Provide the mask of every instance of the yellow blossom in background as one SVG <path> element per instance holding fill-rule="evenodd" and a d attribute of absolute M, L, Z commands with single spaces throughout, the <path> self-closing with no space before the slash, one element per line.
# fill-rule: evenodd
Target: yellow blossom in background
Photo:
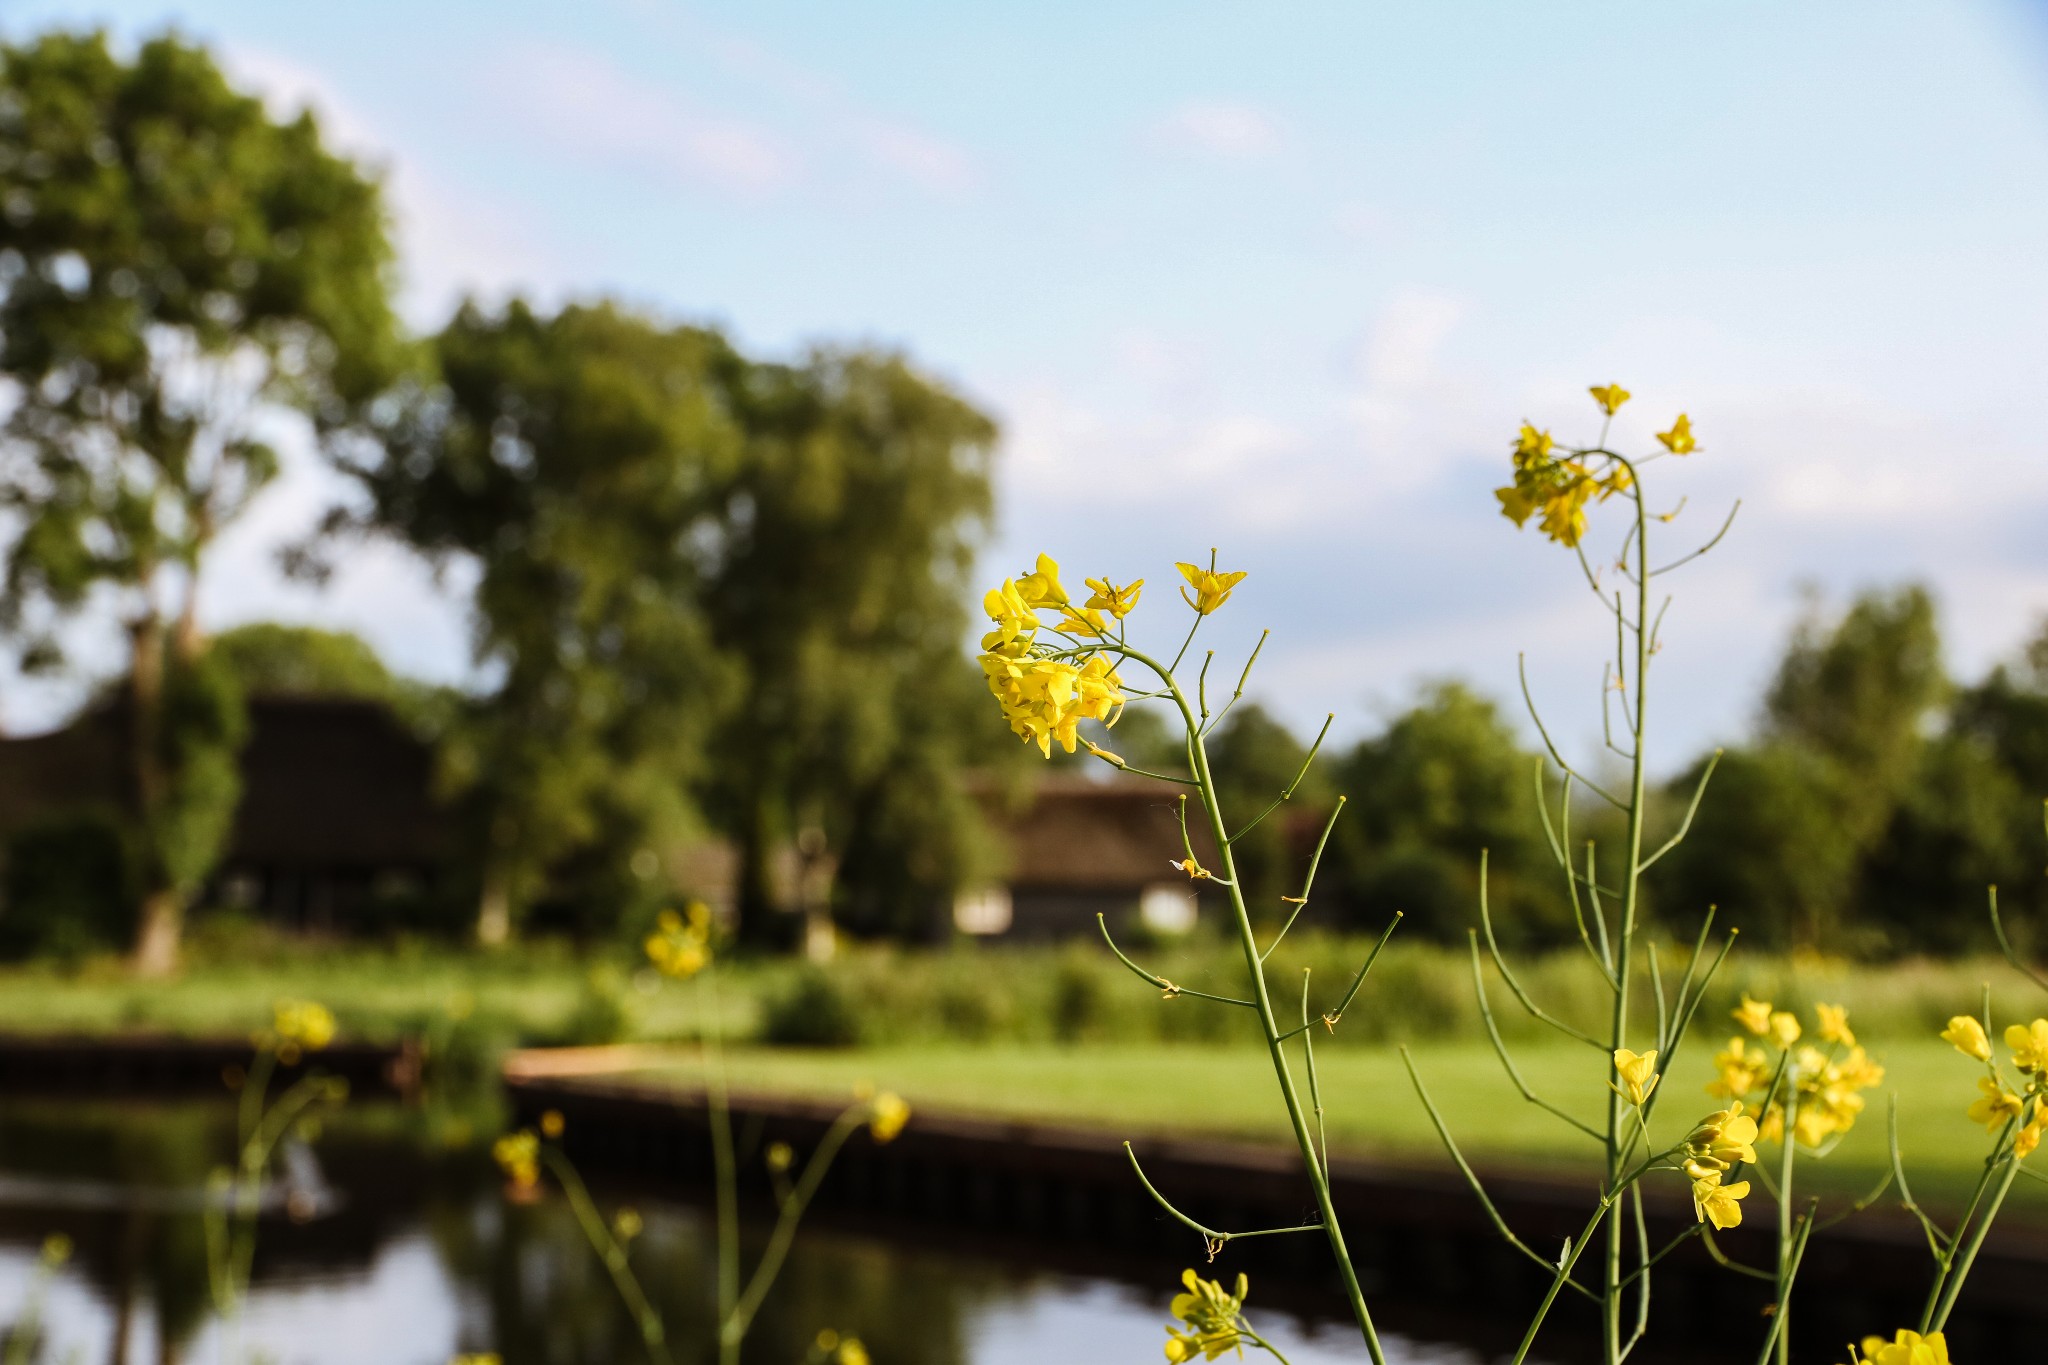
<path fill-rule="evenodd" d="M 1190 563 L 1178 563 L 1177 567 L 1189 585 L 1181 590 L 1183 599 L 1201 615 L 1211 614 L 1228 600 L 1235 586 L 1248 575 L 1243 571 L 1224 573 L 1202 569 Z M 1189 596 L 1189 588 L 1193 589 L 1193 596 Z"/>
<path fill-rule="evenodd" d="M 1689 417 L 1682 412 L 1676 419 L 1671 429 L 1665 432 L 1657 433 L 1657 438 L 1671 453 L 1681 455 L 1691 453 L 1697 449 L 1696 441 L 1691 429 Z"/>
<path fill-rule="evenodd" d="M 1163 1350 L 1168 1362 L 1192 1362 L 1197 1356 L 1210 1361 L 1233 1349 L 1242 1354 L 1239 1316 L 1249 1287 L 1246 1275 L 1238 1275 L 1234 1294 L 1226 1293 L 1218 1281 L 1203 1280 L 1190 1268 L 1181 1277 L 1187 1291 L 1173 1298 L 1169 1310 L 1184 1326 L 1167 1325 L 1169 1339 Z"/>
<path fill-rule="evenodd" d="M 644 1229 L 644 1221 L 636 1209 L 629 1206 L 618 1209 L 614 1217 L 612 1229 L 615 1236 L 619 1241 L 627 1242 L 637 1238 Z"/>
<path fill-rule="evenodd" d="M 1971 1104 L 1967 1112 L 1970 1119 L 1984 1125 L 1989 1132 L 1997 1132 L 2008 1120 L 2022 1113 L 2023 1103 L 2020 1096 L 2008 1090 L 1992 1076 L 1979 1077 L 1978 1086 L 1983 1095 Z"/>
<path fill-rule="evenodd" d="M 841 1339 L 832 1358 L 834 1365 L 870 1365 L 870 1356 L 860 1341 L 852 1336 Z"/>
<path fill-rule="evenodd" d="M 531 1190 L 538 1184 L 540 1147 L 537 1135 L 530 1130 L 522 1130 L 499 1138 L 492 1146 L 492 1156 L 514 1188 L 522 1192 Z"/>
<path fill-rule="evenodd" d="M 1616 383 L 1603 386 L 1593 386 L 1588 391 L 1607 415 L 1612 416 L 1632 395 Z"/>
<path fill-rule="evenodd" d="M 1818 1024 L 1818 1032 L 1822 1040 L 1853 1047 L 1856 1041 L 1847 1021 L 1847 1012 L 1843 1006 L 1817 1003 L 1814 1008 Z"/>
<path fill-rule="evenodd" d="M 1957 1050 L 1980 1062 L 1988 1062 L 1991 1057 L 1991 1047 L 1982 1025 L 1975 1017 L 1958 1015 L 1951 1018 L 1946 1029 L 1939 1034 L 1940 1038 L 1951 1043 Z"/>
<path fill-rule="evenodd" d="M 1660 1078 L 1656 1071 L 1657 1052 L 1653 1050 L 1640 1054 L 1624 1048 L 1616 1050 L 1613 1055 L 1614 1066 L 1623 1083 L 1617 1089 L 1637 1107 L 1643 1105 L 1655 1089 Z"/>
<path fill-rule="evenodd" d="M 710 945 L 712 922 L 709 909 L 701 903 L 691 903 L 682 915 L 672 910 L 662 912 L 658 918 L 655 932 L 644 941 L 644 950 L 651 964 L 664 975 L 678 979 L 687 979 L 709 965 L 712 957 Z"/>
<path fill-rule="evenodd" d="M 1771 1014 L 1768 1023 L 1768 1032 L 1773 1042 L 1782 1049 L 1788 1049 L 1802 1037 L 1801 1026 L 1796 1016 L 1787 1011 L 1776 1011 Z"/>
<path fill-rule="evenodd" d="M 332 1013 L 320 1003 L 301 1000 L 280 1000 L 274 1007 L 274 1034 L 281 1050 L 288 1048 L 315 1051 L 325 1048 L 335 1038 L 336 1026 Z"/>
<path fill-rule="evenodd" d="M 1743 1181 L 1723 1186 L 1721 1172 L 1715 1171 L 1705 1177 L 1693 1180 L 1692 1191 L 1697 1220 L 1724 1230 L 1739 1226 L 1742 1220 L 1741 1200 L 1750 1193 L 1750 1182 Z"/>
<path fill-rule="evenodd" d="M 1731 1015 L 1753 1035 L 1762 1036 L 1769 1031 L 1773 1011 L 1770 1002 L 1755 1001 L 1745 992 L 1737 1009 Z"/>
<path fill-rule="evenodd" d="M 875 1096 L 871 1104 L 868 1124 L 871 1137 L 878 1143 L 886 1143 L 894 1139 L 905 1127 L 911 1115 L 910 1106 L 900 1097 L 888 1091 Z"/>
<path fill-rule="evenodd" d="M 2005 1041 L 2013 1053 L 2013 1063 L 2019 1070 L 2037 1076 L 2048 1074 L 2048 1019 L 2036 1019 L 2029 1026 L 2011 1025 L 2005 1032 Z"/>
<path fill-rule="evenodd" d="M 565 1119 L 559 1110 L 550 1109 L 544 1112 L 540 1121 L 540 1130 L 543 1135 L 551 1139 L 560 1137 L 565 1130 Z"/>
<path fill-rule="evenodd" d="M 1938 1331 L 1924 1335 L 1909 1329 L 1902 1329 L 1897 1332 L 1894 1340 L 1888 1343 L 1880 1336 L 1869 1336 L 1863 1340 L 1859 1354 L 1864 1365 L 1951 1365 L 1944 1334 Z"/>
<path fill-rule="evenodd" d="M 1768 1063 L 1762 1048 L 1753 1048 L 1742 1036 L 1730 1037 L 1728 1048 L 1714 1057 L 1717 1079 L 1706 1086 L 1707 1092 L 1738 1100 L 1759 1087 L 1769 1074 Z"/>
<path fill-rule="evenodd" d="M 40 1253 L 43 1264 L 53 1269 L 61 1266 L 69 1260 L 73 1251 L 73 1244 L 69 1236 L 62 1233 L 52 1233 L 45 1236 Z"/>
<path fill-rule="evenodd" d="M 459 1354 L 450 1358 L 448 1365 L 502 1365 L 501 1357 L 494 1353 L 477 1353 L 475 1354 Z"/>
<path fill-rule="evenodd" d="M 1121 589 L 1107 579 L 1088 578 L 1084 580 L 1093 593 L 1084 605 L 1088 608 L 1107 612 L 1121 621 L 1137 605 L 1145 580 L 1140 579 Z"/>

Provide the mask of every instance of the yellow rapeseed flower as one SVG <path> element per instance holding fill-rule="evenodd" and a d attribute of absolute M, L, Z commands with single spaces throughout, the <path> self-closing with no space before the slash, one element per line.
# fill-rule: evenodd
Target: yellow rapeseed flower
<path fill-rule="evenodd" d="M 279 1044 L 291 1048 L 315 1051 L 325 1048 L 334 1038 L 336 1031 L 334 1015 L 320 1003 L 303 1000 L 281 1000 L 276 1003 L 274 1010 L 274 1033 Z"/>
<path fill-rule="evenodd" d="M 911 1115 L 911 1107 L 900 1097 L 888 1091 L 875 1096 L 871 1103 L 868 1125 L 871 1137 L 878 1144 L 890 1142 L 904 1129 Z"/>
<path fill-rule="evenodd" d="M 1819 1035 L 1825 1041 L 1837 1043 L 1847 1046 L 1854 1046 L 1856 1040 L 1848 1024 L 1846 1010 L 1843 1006 L 1817 1003 L 1815 1007 Z"/>
<path fill-rule="evenodd" d="M 1728 1048 L 1713 1058 L 1718 1077 L 1706 1086 L 1707 1093 L 1738 1099 L 1756 1090 L 1768 1074 L 1768 1063 L 1762 1048 L 1752 1048 L 1748 1041 L 1738 1035 L 1730 1038 Z"/>
<path fill-rule="evenodd" d="M 1068 603 L 1068 597 L 1058 578 L 1059 565 L 1048 555 L 1042 553 L 1037 556 L 1035 571 L 1015 580 L 1016 592 L 1029 607 L 1065 607 Z"/>
<path fill-rule="evenodd" d="M 1763 1036 L 1769 1031 L 1773 1011 L 1770 1002 L 1754 1000 L 1744 991 L 1740 1005 L 1733 1013 L 1733 1017 L 1754 1035 Z"/>
<path fill-rule="evenodd" d="M 2037 1019 L 2025 1026 L 2016 1024 L 2008 1027 L 2004 1035 L 2007 1046 L 2013 1051 L 2013 1063 L 2019 1070 L 2037 1076 L 2048 1075 L 2048 1019 Z"/>
<path fill-rule="evenodd" d="M 1248 575 L 1243 571 L 1224 573 L 1203 569 L 1193 564 L 1183 562 L 1176 565 L 1189 585 L 1181 590 L 1183 598 L 1201 615 L 1211 614 L 1228 600 L 1235 586 Z"/>
<path fill-rule="evenodd" d="M 565 1118 L 559 1110 L 549 1109 L 542 1114 L 540 1121 L 540 1132 L 549 1139 L 559 1138 L 565 1130 Z"/>
<path fill-rule="evenodd" d="M 1991 1057 L 1991 1047 L 1982 1025 L 1976 1017 L 1959 1015 L 1951 1018 L 1946 1029 L 1939 1034 L 1940 1038 L 1951 1043 L 1957 1050 L 1980 1062 L 1988 1062 Z"/>
<path fill-rule="evenodd" d="M 1201 1279 L 1192 1268 L 1181 1276 L 1187 1291 L 1173 1298 L 1169 1311 L 1185 1326 L 1167 1325 L 1169 1339 L 1164 1348 L 1166 1359 L 1177 1364 L 1200 1357 L 1212 1361 L 1232 1349 L 1242 1353 L 1239 1321 L 1243 1302 L 1248 1292 L 1247 1276 L 1239 1274 L 1233 1294 L 1225 1292 L 1220 1282 Z"/>
<path fill-rule="evenodd" d="M 1771 1014 L 1768 1025 L 1768 1031 L 1772 1041 L 1782 1049 L 1789 1049 L 1802 1035 L 1801 1025 L 1795 1015 L 1786 1011 L 1776 1011 Z"/>
<path fill-rule="evenodd" d="M 1979 1077 L 1978 1086 L 1983 1095 L 1969 1106 L 1968 1116 L 1971 1120 L 1983 1124 L 1989 1132 L 1996 1132 L 2011 1118 L 2019 1115 L 2024 1107 L 2021 1097 L 2008 1090 L 1992 1076 Z"/>
<path fill-rule="evenodd" d="M 1723 1186 L 1721 1172 L 1713 1171 L 1703 1178 L 1695 1179 L 1691 1185 L 1697 1220 L 1724 1230 L 1739 1226 L 1742 1220 L 1741 1200 L 1750 1193 L 1750 1182 L 1743 1181 Z"/>
<path fill-rule="evenodd" d="M 1935 1332 L 1924 1335 L 1909 1329 L 1899 1329 L 1893 1341 L 1887 1342 L 1880 1336 L 1869 1336 L 1863 1340 L 1859 1354 L 1862 1365 L 1951 1365 L 1944 1334 Z"/>
<path fill-rule="evenodd" d="M 2048 1105 L 2037 1100 L 2031 1117 L 2015 1134 L 2013 1151 L 2016 1158 L 2023 1160 L 2039 1147 L 2044 1130 L 2048 1130 Z"/>
<path fill-rule="evenodd" d="M 1690 426 L 1689 417 L 1682 412 L 1676 419 L 1671 429 L 1665 432 L 1657 433 L 1657 438 L 1671 453 L 1681 455 L 1691 453 L 1698 448 Z"/>
<path fill-rule="evenodd" d="M 501 1137 L 493 1144 L 492 1155 L 514 1189 L 520 1192 L 528 1192 L 534 1189 L 539 1179 L 539 1138 L 530 1130 L 522 1130 Z"/>
<path fill-rule="evenodd" d="M 644 942 L 644 950 L 651 964 L 662 974 L 677 979 L 687 979 L 708 966 L 712 958 L 710 943 L 712 920 L 709 908 L 700 902 L 692 902 L 681 914 L 669 909 L 658 915 L 656 930 Z"/>
<path fill-rule="evenodd" d="M 1684 1168 L 1691 1179 L 1700 1180 L 1725 1171 L 1737 1165 L 1756 1162 L 1754 1144 L 1759 1136 L 1756 1120 L 1744 1113 L 1742 1103 L 1738 1100 L 1728 1108 L 1710 1115 L 1699 1123 L 1686 1140 Z"/>
<path fill-rule="evenodd" d="M 620 1208 L 615 1214 L 613 1222 L 613 1234 L 619 1241 L 628 1242 L 638 1237 L 644 1229 L 644 1221 L 636 1209 L 629 1206 Z"/>
<path fill-rule="evenodd" d="M 1093 591 L 1085 605 L 1089 608 L 1104 611 L 1119 619 L 1126 617 L 1137 605 L 1144 583 L 1142 578 L 1125 587 L 1119 587 L 1107 579 L 1087 578 L 1084 583 Z"/>
<path fill-rule="evenodd" d="M 1639 1054 L 1624 1048 L 1613 1052 L 1613 1063 L 1622 1083 L 1616 1089 L 1635 1106 L 1641 1107 L 1655 1089 L 1660 1078 L 1656 1071 L 1656 1049 Z"/>
<path fill-rule="evenodd" d="M 832 1365 L 870 1365 L 871 1358 L 862 1343 L 856 1338 L 850 1336 L 841 1339 L 832 1358 Z"/>
<path fill-rule="evenodd" d="M 1615 384 L 1590 387 L 1589 392 L 1607 415 L 1612 415 L 1631 398 L 1630 392 Z"/>

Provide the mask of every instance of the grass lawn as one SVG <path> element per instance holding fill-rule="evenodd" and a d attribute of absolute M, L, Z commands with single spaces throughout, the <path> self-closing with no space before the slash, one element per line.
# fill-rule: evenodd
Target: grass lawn
<path fill-rule="evenodd" d="M 829 1097 L 848 1095 L 860 1081 L 897 1091 L 916 1105 L 955 1112 L 1096 1126 L 1115 1133 L 1200 1135 L 1280 1143 L 1292 1142 L 1268 1062 L 1261 1049 L 1154 1045 L 823 1051 L 735 1048 L 729 1059 L 734 1088 Z M 1825 1162 L 1805 1161 L 1802 1176 L 1835 1189 L 1869 1188 L 1886 1166 L 1885 1113 L 1889 1095 L 1898 1095 L 1901 1147 L 1917 1194 L 1947 1202 L 1972 1184 L 1989 1139 L 1964 1116 L 1979 1070 L 1943 1043 L 1890 1043 L 1873 1049 L 1888 1071 L 1885 1085 L 1870 1093 L 1867 1115 Z M 1458 1042 L 1414 1047 L 1416 1065 L 1463 1150 L 1479 1165 L 1570 1169 L 1590 1161 L 1596 1150 L 1587 1138 L 1519 1097 L 1486 1043 Z M 1442 1160 L 1442 1148 L 1394 1048 L 1324 1049 L 1317 1060 L 1332 1147 L 1346 1154 Z M 1519 1050 L 1516 1059 L 1533 1090 L 1597 1125 L 1602 1117 L 1603 1060 L 1587 1047 L 1569 1044 Z M 1667 1078 L 1655 1132 L 1674 1141 L 1698 1118 L 1719 1105 L 1702 1091 L 1711 1073 L 1710 1048 L 1694 1047 Z M 2021 1180 L 2010 1204 L 2048 1218 L 2048 1188 Z M 694 1086 L 699 1073 L 693 1053 L 648 1074 Z"/>

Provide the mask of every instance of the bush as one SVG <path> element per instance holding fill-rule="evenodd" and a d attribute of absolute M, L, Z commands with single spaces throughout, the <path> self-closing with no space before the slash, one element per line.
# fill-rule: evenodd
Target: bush
<path fill-rule="evenodd" d="M 104 814 L 84 814 L 44 821 L 21 829 L 9 842 L 0 893 L 5 903 L 0 912 L 0 956 L 13 960 L 43 955 L 74 959 L 98 952 L 121 950 L 132 940 L 135 928 L 135 899 L 132 858 L 118 822 Z"/>
<path fill-rule="evenodd" d="M 860 1017 L 841 978 L 813 966 L 800 974 L 788 989 L 768 1003 L 763 1019 L 762 1036 L 765 1042 L 781 1045 L 828 1047 L 855 1046 L 863 1041 Z"/>

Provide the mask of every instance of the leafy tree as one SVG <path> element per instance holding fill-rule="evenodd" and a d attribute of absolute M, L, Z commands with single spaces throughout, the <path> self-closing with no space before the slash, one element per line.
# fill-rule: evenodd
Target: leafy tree
<path fill-rule="evenodd" d="M 1255 703 L 1241 703 L 1221 721 L 1206 744 L 1223 809 L 1247 823 L 1278 798 L 1301 772 L 1308 748 L 1280 721 Z M 1333 801 L 1325 771 L 1312 767 L 1288 800 L 1232 844 L 1233 856 L 1251 913 L 1283 918 L 1289 908 L 1281 897 L 1299 895 L 1308 850 L 1301 847 L 1304 837 L 1312 840 L 1319 831 Z M 1186 771 L 1185 755 L 1167 771 Z M 1316 829 L 1304 835 L 1303 827 L 1312 821 Z"/>
<path fill-rule="evenodd" d="M 479 934 L 500 941 L 527 907 L 544 894 L 614 904 L 658 871 L 651 845 L 690 822 L 687 784 L 703 777 L 705 746 L 735 680 L 702 607 L 707 582 L 731 557 L 726 501 L 746 444 L 733 410 L 746 365 L 716 333 L 661 324 L 606 303 L 568 307 L 549 318 L 516 301 L 497 314 L 466 304 L 433 341 L 439 375 L 394 410 L 375 449 L 350 452 L 341 463 L 367 496 L 366 510 L 331 515 L 328 530 L 389 534 L 439 565 L 473 566 L 475 658 L 497 680 L 454 727 L 446 747 L 450 787 L 463 796 L 480 875 Z"/>
<path fill-rule="evenodd" d="M 1403 930 L 1456 942 L 1477 922 L 1480 856 L 1488 854 L 1489 902 L 1499 928 L 1513 936 L 1556 938 L 1572 933 L 1562 878 L 1544 844 L 1535 798 L 1535 756 L 1523 750 L 1493 703 L 1453 680 L 1426 685 L 1414 705 L 1377 735 L 1360 743 L 1340 764 L 1335 783 L 1350 799 L 1332 834 L 1332 872 L 1353 917 L 1376 924 L 1396 909 L 1408 916 Z"/>
<path fill-rule="evenodd" d="M 208 652 L 235 678 L 246 695 L 280 695 L 393 700 L 402 687 L 369 644 L 352 633 L 261 621 L 225 631 L 210 641 Z"/>
<path fill-rule="evenodd" d="M 103 35 L 51 34 L 0 52 L 0 501 L 17 529 L 5 551 L 0 623 L 17 635 L 27 667 L 58 667 L 55 629 L 90 604 L 111 605 L 131 639 L 127 707 L 139 873 L 138 966 L 160 972 L 174 965 L 183 906 L 216 860 L 237 793 L 232 750 L 240 725 L 231 685 L 205 668 L 194 615 L 196 583 L 208 548 L 276 473 L 275 413 L 295 409 L 326 444 L 342 442 L 401 359 L 389 299 L 391 256 L 378 186 L 349 162 L 326 151 L 311 115 L 277 123 L 257 100 L 232 90 L 206 52 L 167 36 L 144 44 L 131 61 L 113 54 Z"/>
<path fill-rule="evenodd" d="M 821 350 L 799 365 L 752 366 L 740 404 L 747 453 L 725 496 L 723 549 L 706 596 L 719 643 L 738 661 L 745 682 L 720 732 L 712 806 L 740 847 L 742 931 L 774 937 L 778 911 L 801 909 L 815 929 L 835 899 L 859 923 L 877 928 L 896 915 L 918 920 L 963 877 L 977 847 L 978 816 L 957 778 L 978 726 L 960 650 L 968 629 L 968 575 L 978 533 L 990 514 L 989 458 L 996 430 L 985 416 L 895 355 Z M 794 851 L 794 876 L 777 868 Z"/>

